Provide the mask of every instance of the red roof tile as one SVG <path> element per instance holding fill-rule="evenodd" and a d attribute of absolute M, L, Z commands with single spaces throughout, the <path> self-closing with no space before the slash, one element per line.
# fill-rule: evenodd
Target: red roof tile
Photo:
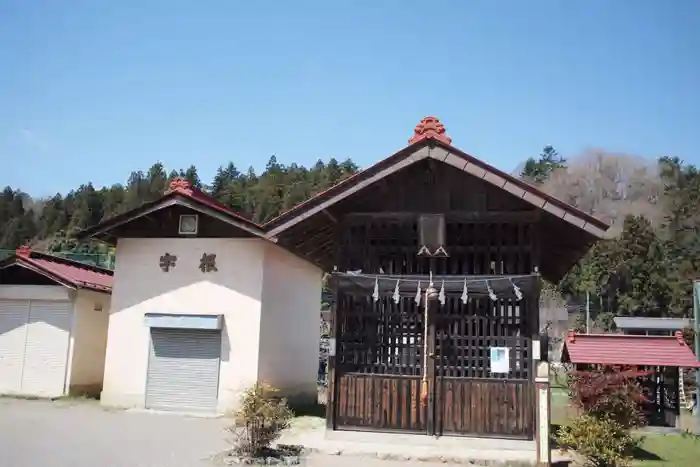
<path fill-rule="evenodd" d="M 10 259 L 15 263 L 23 263 L 59 280 L 79 288 L 85 288 L 105 292 L 111 292 L 113 283 L 113 272 L 111 271 L 64 258 L 38 252 L 34 252 L 25 247 L 17 249 L 16 255 Z"/>
<path fill-rule="evenodd" d="M 683 339 L 681 333 L 677 332 L 675 336 L 642 336 L 618 334 L 581 334 L 569 333 L 565 341 L 562 360 L 576 364 L 594 364 L 617 365 L 646 366 L 667 366 L 672 367 L 695 368 L 700 366 L 693 352 Z"/>
<path fill-rule="evenodd" d="M 220 203 L 210 195 L 203 191 L 191 186 L 190 182 L 183 178 L 179 177 L 172 180 L 169 185 L 166 195 L 173 193 L 177 193 L 218 211 L 244 222 L 257 228 L 261 228 L 261 225 L 246 217 L 238 213 L 232 209 Z"/>

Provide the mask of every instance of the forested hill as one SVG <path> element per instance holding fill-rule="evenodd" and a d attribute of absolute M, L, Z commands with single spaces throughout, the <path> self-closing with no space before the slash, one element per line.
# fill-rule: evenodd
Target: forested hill
<path fill-rule="evenodd" d="M 596 151 L 589 151 L 567 161 L 558 155 L 554 148 L 547 146 L 540 155 L 524 162 L 522 177 L 546 191 L 612 224 L 609 238 L 598 243 L 561 283 L 555 285 L 552 303 L 542 305 L 554 307 L 572 303 L 571 297 L 591 296 L 591 304 L 598 327 L 609 328 L 613 314 L 644 316 L 689 316 L 692 312 L 692 279 L 700 277 L 700 174 L 694 166 L 669 158 L 651 161 L 627 155 Z M 36 248 L 52 251 L 94 253 L 106 250 L 99 244 L 78 245 L 72 237 L 74 232 L 161 196 L 169 180 L 176 176 L 184 176 L 193 184 L 208 191 L 221 202 L 259 222 L 263 222 L 356 172 L 358 168 L 350 159 L 342 163 L 332 159 L 307 168 L 294 164 L 285 167 L 272 157 L 262 173 L 257 174 L 251 169 L 243 173 L 230 163 L 221 167 L 211 181 L 201 180 L 195 166 L 169 173 L 162 164 L 156 163 L 146 172 L 132 172 L 125 183 L 97 189 L 89 182 L 72 191 L 45 199 L 34 199 L 18 187 L 6 187 L 0 196 L 0 250 L 12 250 L 29 240 Z"/>
<path fill-rule="evenodd" d="M 97 189 L 89 181 L 66 194 L 57 194 L 47 199 L 34 199 L 18 187 L 5 187 L 0 198 L 0 250 L 11 250 L 28 241 L 43 249 L 54 251 L 79 250 L 86 253 L 97 252 L 102 248 L 98 245 L 77 245 L 71 237 L 77 231 L 162 196 L 170 179 L 179 176 L 185 177 L 195 186 L 206 190 L 218 200 L 256 221 L 264 222 L 315 194 L 335 184 L 358 170 L 357 165 L 350 160 L 339 162 L 334 159 L 324 162 L 319 160 L 313 167 L 308 168 L 294 164 L 288 166 L 280 165 L 273 155 L 260 175 L 256 174 L 252 168 L 242 173 L 232 162 L 220 167 L 211 181 L 202 180 L 195 166 L 170 172 L 160 163 L 155 163 L 147 172 L 137 171 L 131 173 L 125 183 Z"/>

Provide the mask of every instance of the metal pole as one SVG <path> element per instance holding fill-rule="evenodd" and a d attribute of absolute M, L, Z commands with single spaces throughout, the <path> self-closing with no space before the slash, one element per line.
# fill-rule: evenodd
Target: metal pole
<path fill-rule="evenodd" d="M 699 303 L 700 297 L 700 284 L 697 280 L 693 282 L 693 309 L 694 319 L 693 323 L 694 335 L 694 347 L 696 358 L 700 363 L 700 307 Z M 700 433 L 700 369 L 696 369 L 695 373 L 696 379 L 696 388 L 695 395 L 696 393 L 695 407 L 694 407 L 697 420 L 696 424 L 697 432 Z"/>
<path fill-rule="evenodd" d="M 586 334 L 590 334 L 590 293 L 586 291 L 586 309 L 585 307 L 586 313 Z"/>

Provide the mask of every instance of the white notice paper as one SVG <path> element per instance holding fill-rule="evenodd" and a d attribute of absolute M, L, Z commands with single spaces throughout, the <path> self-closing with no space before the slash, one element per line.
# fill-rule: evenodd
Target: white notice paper
<path fill-rule="evenodd" d="M 505 347 L 490 347 L 490 369 L 491 373 L 509 373 L 510 369 L 509 348 Z"/>

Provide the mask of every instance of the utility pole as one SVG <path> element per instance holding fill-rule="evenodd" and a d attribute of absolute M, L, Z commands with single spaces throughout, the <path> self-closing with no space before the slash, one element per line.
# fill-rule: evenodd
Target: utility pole
<path fill-rule="evenodd" d="M 694 336 L 694 347 L 696 358 L 700 362 L 700 306 L 699 302 L 700 298 L 700 283 L 698 280 L 694 280 L 693 285 L 693 308 L 694 318 L 693 322 Z M 695 370 L 696 382 L 696 389 L 695 393 L 696 397 L 694 410 L 695 410 L 697 433 L 700 433 L 700 368 Z"/>
<path fill-rule="evenodd" d="M 590 334 L 590 293 L 586 291 L 586 305 L 585 309 L 586 315 L 586 334 Z"/>

